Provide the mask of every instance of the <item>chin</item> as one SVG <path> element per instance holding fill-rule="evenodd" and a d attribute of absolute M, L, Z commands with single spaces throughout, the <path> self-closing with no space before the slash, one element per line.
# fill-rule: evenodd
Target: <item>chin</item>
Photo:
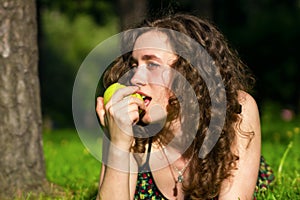
<path fill-rule="evenodd" d="M 142 123 L 147 124 L 165 124 L 166 120 L 166 115 L 153 115 L 155 116 L 151 115 L 151 117 L 149 114 L 145 114 L 142 118 L 141 121 Z"/>
<path fill-rule="evenodd" d="M 146 115 L 140 120 L 139 124 L 143 126 L 146 131 L 147 135 L 145 136 L 149 137 L 157 135 L 164 127 L 165 125 L 165 120 L 160 117 L 160 118 L 155 119 L 150 117 L 152 116 Z"/>
<path fill-rule="evenodd" d="M 146 114 L 142 117 L 141 121 L 142 123 L 147 124 L 151 124 L 153 122 L 150 116 Z"/>

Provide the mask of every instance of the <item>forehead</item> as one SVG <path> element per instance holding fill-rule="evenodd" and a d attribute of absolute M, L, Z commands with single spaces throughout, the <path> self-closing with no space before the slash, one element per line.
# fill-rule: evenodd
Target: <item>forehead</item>
<path fill-rule="evenodd" d="M 144 49 L 152 49 L 161 50 L 169 52 L 173 52 L 173 50 L 169 39 L 166 34 L 158 31 L 151 31 L 144 33 L 138 37 L 136 41 L 133 49 L 134 51 Z"/>

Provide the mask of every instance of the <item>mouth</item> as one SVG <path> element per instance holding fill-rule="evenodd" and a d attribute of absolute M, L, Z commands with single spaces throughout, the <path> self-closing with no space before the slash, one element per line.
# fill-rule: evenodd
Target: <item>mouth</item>
<path fill-rule="evenodd" d="M 141 92 L 136 92 L 141 95 L 143 100 L 145 104 L 145 106 L 148 106 L 150 103 L 152 99 L 151 97 Z"/>

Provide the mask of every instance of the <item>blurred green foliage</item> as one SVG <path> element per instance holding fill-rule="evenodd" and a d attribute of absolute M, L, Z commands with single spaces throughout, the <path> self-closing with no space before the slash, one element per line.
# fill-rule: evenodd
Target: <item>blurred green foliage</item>
<path fill-rule="evenodd" d="M 92 49 L 102 41 L 112 35 L 117 33 L 117 19 L 113 15 L 108 22 L 104 25 L 99 26 L 91 17 L 90 15 L 84 14 L 78 14 L 72 20 L 65 14 L 57 10 L 44 9 L 40 16 L 41 24 L 42 24 L 39 43 L 40 49 L 40 61 L 39 65 L 41 88 L 43 118 L 50 120 L 50 125 L 55 127 L 70 126 L 72 123 L 72 117 L 71 102 L 73 85 L 77 71 L 84 59 Z"/>
<path fill-rule="evenodd" d="M 288 145 L 290 141 L 294 138 L 295 135 L 300 135 L 300 116 L 295 114 L 292 110 L 286 109 L 282 109 L 282 106 L 278 102 L 270 101 L 264 101 L 260 109 L 261 117 L 261 123 L 262 141 L 267 141 L 274 144 L 279 144 Z"/>
<path fill-rule="evenodd" d="M 110 19 L 112 15 L 113 14 L 111 14 L 114 9 L 114 5 L 116 0 L 109 1 L 107 0 L 63 0 L 65 1 L 57 0 L 38 0 L 39 9 L 42 9 L 42 11 L 47 10 L 54 10 L 64 14 L 68 17 L 70 21 L 75 21 L 79 14 L 80 15 L 89 15 L 93 21 L 97 23 L 99 25 L 105 25 Z"/>

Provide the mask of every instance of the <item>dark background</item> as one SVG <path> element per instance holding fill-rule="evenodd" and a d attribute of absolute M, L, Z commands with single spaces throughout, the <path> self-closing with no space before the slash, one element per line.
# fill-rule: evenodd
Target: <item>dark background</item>
<path fill-rule="evenodd" d="M 92 49 L 102 41 L 119 32 L 125 27 L 137 22 L 148 16 L 157 15 L 165 13 L 185 12 L 210 19 L 224 34 L 232 46 L 237 49 L 242 59 L 252 70 L 257 80 L 256 86 L 252 94 L 258 102 L 259 107 L 269 104 L 277 105 L 279 109 L 288 109 L 293 113 L 298 113 L 300 108 L 300 84 L 299 73 L 300 59 L 298 47 L 300 46 L 300 0 L 223 0 L 203 1 L 181 0 L 176 1 L 140 0 L 63 0 L 37 0 L 39 28 L 39 48 L 40 54 L 39 69 L 41 85 L 42 111 L 46 128 L 73 127 L 71 103 L 74 79 L 82 61 Z"/>

